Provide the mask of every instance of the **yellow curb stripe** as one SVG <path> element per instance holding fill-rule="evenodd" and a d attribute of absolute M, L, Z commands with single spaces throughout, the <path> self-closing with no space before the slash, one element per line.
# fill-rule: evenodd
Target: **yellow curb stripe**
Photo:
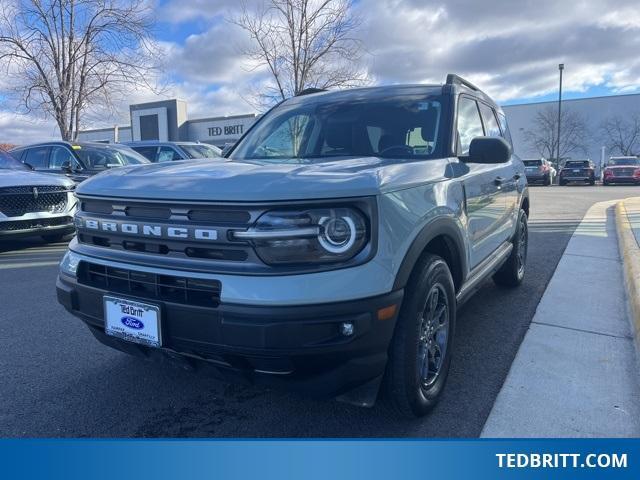
<path fill-rule="evenodd" d="M 636 346 L 640 349 L 640 250 L 625 208 L 625 201 L 640 201 L 640 198 L 627 199 L 620 202 L 616 205 L 616 225 L 618 236 L 620 255 L 623 261 L 624 281 L 630 306 Z"/>

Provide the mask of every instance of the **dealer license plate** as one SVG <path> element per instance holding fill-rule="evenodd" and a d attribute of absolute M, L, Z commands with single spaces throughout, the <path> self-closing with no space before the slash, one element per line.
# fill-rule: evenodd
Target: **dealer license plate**
<path fill-rule="evenodd" d="M 160 308 L 156 305 L 149 304 L 110 296 L 104 296 L 105 333 L 109 335 L 133 342 L 153 347 L 157 347 L 161 346 L 160 316 Z"/>

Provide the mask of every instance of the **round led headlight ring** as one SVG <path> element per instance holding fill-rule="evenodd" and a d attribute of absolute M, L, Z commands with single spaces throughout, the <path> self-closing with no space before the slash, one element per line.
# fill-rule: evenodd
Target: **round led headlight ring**
<path fill-rule="evenodd" d="M 318 223 L 323 229 L 318 236 L 318 240 L 321 246 L 330 253 L 339 254 L 347 252 L 355 243 L 357 234 L 356 227 L 353 219 L 347 216 L 340 217 L 322 217 Z"/>

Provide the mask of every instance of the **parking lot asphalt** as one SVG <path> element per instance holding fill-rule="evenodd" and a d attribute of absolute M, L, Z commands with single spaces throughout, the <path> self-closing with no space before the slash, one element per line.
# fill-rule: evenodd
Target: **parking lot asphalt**
<path fill-rule="evenodd" d="M 125 436 L 202 437 L 475 437 L 479 435 L 547 285 L 575 228 L 589 207 L 596 202 L 640 195 L 640 189 L 633 187 L 531 187 L 530 245 L 527 276 L 521 289 L 511 290 L 499 288 L 488 282 L 459 312 L 451 374 L 442 401 L 427 418 L 412 421 L 398 419 L 380 403 L 371 409 L 362 409 L 330 401 L 313 400 L 294 394 L 249 386 L 232 385 L 166 364 L 147 362 L 112 350 L 98 343 L 80 321 L 68 314 L 55 300 L 56 265 L 64 250 L 64 244 L 47 245 L 37 240 L 17 242 L 0 242 L 0 436 L 19 437 L 61 436 L 104 437 Z"/>

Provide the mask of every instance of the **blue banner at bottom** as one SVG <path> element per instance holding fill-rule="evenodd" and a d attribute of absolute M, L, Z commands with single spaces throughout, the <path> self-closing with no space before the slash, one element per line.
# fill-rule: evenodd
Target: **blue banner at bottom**
<path fill-rule="evenodd" d="M 346 479 L 416 479 L 424 480 L 435 477 L 443 479 L 552 478 L 640 478 L 638 463 L 640 439 L 559 440 L 237 440 L 115 440 L 0 440 L 0 478 L 75 479 L 106 479 L 113 480 L 150 478 L 154 479 L 303 479 L 307 480 Z"/>

